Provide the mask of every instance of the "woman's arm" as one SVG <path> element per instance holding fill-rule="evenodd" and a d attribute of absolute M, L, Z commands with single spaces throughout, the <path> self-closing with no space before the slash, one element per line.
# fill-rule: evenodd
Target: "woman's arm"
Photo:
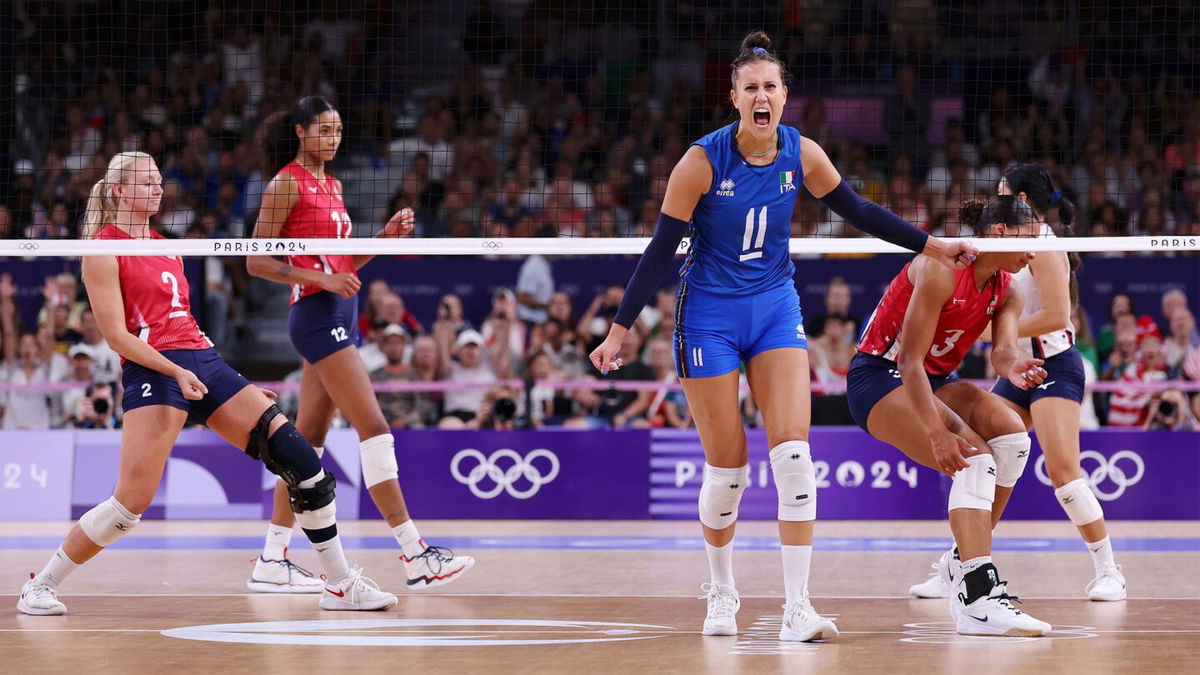
<path fill-rule="evenodd" d="M 1026 357 L 1017 349 L 1018 326 L 1024 300 L 1017 288 L 1010 286 L 1006 299 L 994 316 L 992 322 L 993 346 L 990 360 L 998 375 L 1006 378 L 1016 386 L 1022 389 L 1029 389 L 1042 383 L 1046 373 L 1041 367 L 1043 360 Z"/>
<path fill-rule="evenodd" d="M 840 216 L 868 234 L 913 251 L 925 254 L 951 269 L 961 269 L 970 263 L 978 253 L 976 248 L 962 241 L 947 242 L 928 235 L 888 210 L 861 197 L 844 181 L 822 148 L 809 138 L 801 137 L 801 162 L 804 173 L 804 183 L 809 192 Z"/>
<path fill-rule="evenodd" d="M 361 285 L 352 274 L 328 274 L 322 271 L 299 268 L 269 256 L 248 256 L 246 260 L 247 272 L 253 276 L 284 284 L 313 284 L 344 297 L 353 297 Z M 279 237 L 288 216 L 301 197 L 294 178 L 285 174 L 280 174 L 270 181 L 264 192 L 254 232 L 255 238 L 274 238 Z"/>
<path fill-rule="evenodd" d="M 15 318 L 16 306 L 14 301 L 15 289 L 9 274 L 0 275 L 0 344 L 0 350 L 2 350 L 3 363 L 11 363 L 15 361 L 19 337 L 16 331 L 16 322 Z"/>
<path fill-rule="evenodd" d="M 941 308 L 953 294 L 954 277 L 951 271 L 924 258 L 916 258 L 907 271 L 915 286 L 904 319 L 901 332 L 903 339 L 897 362 L 898 370 L 914 412 L 916 421 L 929 437 L 936 463 L 948 476 L 969 466 L 962 455 L 962 451 L 971 449 L 962 438 L 949 431 L 943 421 L 924 367 L 924 361 L 933 343 Z"/>
<path fill-rule="evenodd" d="M 1043 304 L 1043 308 L 1019 319 L 1017 331 L 1017 337 L 1021 338 L 1038 336 L 1068 327 L 1070 323 L 1069 263 L 1065 254 L 1052 252 L 1038 254 L 1030 263 L 1030 269 Z"/>
<path fill-rule="evenodd" d="M 632 326 L 667 271 L 682 239 L 686 235 L 693 212 L 701 196 L 710 188 L 712 181 L 712 169 L 705 152 L 700 146 L 692 145 L 674 168 L 669 179 L 655 232 L 627 286 L 615 319 L 606 339 L 591 355 L 592 364 L 603 373 L 620 367 L 616 359 L 622 338 Z"/>
<path fill-rule="evenodd" d="M 161 373 L 176 378 L 185 397 L 190 400 L 200 400 L 207 392 L 207 388 L 189 371 L 172 362 L 148 344 L 128 332 L 125 325 L 125 317 L 119 278 L 119 269 L 116 256 L 88 256 L 83 258 L 82 267 L 84 283 L 95 318 L 102 335 L 110 347 L 121 356 L 128 360 Z"/>

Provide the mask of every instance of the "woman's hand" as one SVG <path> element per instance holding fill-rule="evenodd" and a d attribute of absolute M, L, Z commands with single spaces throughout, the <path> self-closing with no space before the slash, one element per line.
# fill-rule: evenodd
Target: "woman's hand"
<path fill-rule="evenodd" d="M 967 242 L 958 240 L 954 241 L 946 241 L 930 236 L 922 253 L 937 261 L 952 270 L 964 269 L 974 262 L 979 253 L 978 249 Z"/>
<path fill-rule="evenodd" d="M 389 220 L 384 228 L 377 236 L 384 238 L 399 238 L 408 235 L 413 231 L 415 224 L 415 213 L 411 208 L 405 207 L 396 212 Z"/>
<path fill-rule="evenodd" d="M 975 454 L 976 449 L 960 436 L 944 428 L 941 428 L 930 434 L 930 442 L 936 465 L 945 475 L 952 476 L 958 471 L 970 467 L 964 456 Z"/>
<path fill-rule="evenodd" d="M 1012 384 L 1024 390 L 1033 388 L 1041 384 L 1048 373 L 1040 367 L 1045 361 L 1034 358 L 1020 358 L 1015 361 L 1008 372 L 1007 377 Z"/>
<path fill-rule="evenodd" d="M 361 282 L 356 275 L 347 273 L 337 273 L 324 275 L 318 282 L 322 289 L 345 298 L 355 297 L 361 288 Z"/>
<path fill-rule="evenodd" d="M 207 387 L 190 370 L 182 369 L 176 376 L 177 383 L 186 399 L 191 400 L 201 400 L 208 392 Z"/>
<path fill-rule="evenodd" d="M 623 360 L 619 355 L 622 339 L 610 332 L 607 338 L 590 354 L 590 359 L 593 364 L 603 375 L 607 375 L 610 371 L 618 370 L 623 364 Z"/>

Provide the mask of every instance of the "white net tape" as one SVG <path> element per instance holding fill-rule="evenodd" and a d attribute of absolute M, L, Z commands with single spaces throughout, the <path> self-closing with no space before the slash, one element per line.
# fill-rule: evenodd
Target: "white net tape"
<path fill-rule="evenodd" d="M 138 256 L 213 256 L 341 254 L 368 255 L 561 255 L 641 254 L 650 238 L 450 238 L 428 239 L 366 238 L 332 239 L 263 239 L 101 240 L 0 240 L 0 257 L 39 257 L 105 255 Z M 1200 251 L 1200 237 L 1125 236 L 1121 237 L 1035 238 L 990 238 L 969 240 L 982 251 L 1003 252 L 1026 251 L 1135 252 Z M 875 238 L 794 238 L 790 240 L 791 255 L 905 253 L 905 249 Z M 686 239 L 680 244 L 679 253 L 686 253 L 690 242 Z"/>

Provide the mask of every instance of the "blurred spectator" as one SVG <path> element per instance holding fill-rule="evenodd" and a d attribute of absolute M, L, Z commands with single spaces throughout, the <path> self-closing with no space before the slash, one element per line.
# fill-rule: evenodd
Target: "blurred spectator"
<path fill-rule="evenodd" d="M 895 84 L 896 90 L 886 101 L 883 114 L 883 124 L 888 137 L 888 148 L 893 157 L 900 155 L 906 155 L 913 159 L 918 173 L 902 177 L 912 181 L 924 174 L 924 170 L 928 165 L 928 147 L 925 136 L 932 119 L 931 97 L 921 96 L 917 90 L 917 75 L 912 67 L 903 66 L 896 70 Z"/>
<path fill-rule="evenodd" d="M 429 383 L 437 381 L 440 367 L 438 344 L 432 336 L 422 335 L 413 340 L 410 368 L 406 376 L 407 381 Z M 404 392 L 409 401 L 408 428 L 436 427 L 442 416 L 441 412 L 443 397 L 442 392 L 423 391 L 419 392 Z"/>
<path fill-rule="evenodd" d="M 466 329 L 450 342 L 451 336 L 446 331 L 436 332 L 434 337 L 439 341 L 440 379 L 451 383 L 476 385 L 494 382 L 500 369 L 494 367 L 495 355 L 485 352 L 483 335 L 472 329 Z M 487 392 L 487 388 L 471 387 L 445 391 L 444 402 L 444 416 L 439 424 L 443 428 L 461 428 L 475 420 Z"/>
<path fill-rule="evenodd" d="M 648 343 L 646 349 L 646 361 L 652 371 L 654 381 L 661 382 L 664 386 L 652 392 L 645 416 L 651 428 L 689 428 L 692 424 L 690 410 L 683 392 L 672 387 L 678 380 L 675 370 L 674 359 L 670 341 L 663 337 L 653 337 Z"/>
<path fill-rule="evenodd" d="M 17 337 L 15 325 L 4 325 L 3 360 L 0 364 L 0 382 L 18 386 L 43 384 L 58 381 L 67 369 L 62 356 L 54 353 L 49 326 L 45 326 L 36 334 L 26 333 Z M 4 394 L 0 400 L 0 406 L 4 411 L 0 429 L 49 429 L 53 423 L 52 410 L 53 396 L 45 391 L 15 391 Z M 7 312 L 0 306 L 0 320 L 9 321 Z"/>
<path fill-rule="evenodd" d="M 519 362 L 524 353 L 525 347 L 526 329 L 525 324 L 517 319 L 517 304 L 516 297 L 510 288 L 498 288 L 493 292 L 492 311 L 480 327 L 485 346 L 489 351 L 494 353 L 500 350 L 507 350 L 511 363 Z"/>
<path fill-rule="evenodd" d="M 93 312 L 88 308 L 81 313 L 79 327 L 82 338 L 77 346 L 85 346 L 89 348 L 91 356 L 94 361 L 93 372 L 94 379 L 98 381 L 117 382 L 120 378 L 121 372 L 120 357 L 106 342 L 101 333 Z"/>
<path fill-rule="evenodd" d="M 536 254 L 527 257 L 520 267 L 516 285 L 517 315 L 525 324 L 527 328 L 532 329 L 534 325 L 544 323 L 549 317 L 548 310 L 549 304 L 554 294 L 554 282 L 551 265 L 545 257 Z"/>
<path fill-rule="evenodd" d="M 531 338 L 528 354 L 544 353 L 549 357 L 551 368 L 561 372 L 566 379 L 577 379 L 583 376 L 589 367 L 586 357 L 579 348 L 574 338 L 575 333 L 566 322 L 558 319 L 552 319 L 536 327 Z"/>
<path fill-rule="evenodd" d="M 1200 349 L 1200 335 L 1197 335 L 1194 317 L 1191 311 L 1186 307 L 1179 307 L 1172 312 L 1169 322 L 1170 333 L 1163 346 L 1164 357 L 1168 368 L 1173 372 L 1178 372 L 1186 355 L 1191 351 Z"/>
<path fill-rule="evenodd" d="M 518 394 L 514 388 L 506 384 L 497 384 L 488 390 L 483 397 L 478 410 L 473 418 L 467 423 L 467 427 L 472 429 L 495 430 L 512 430 L 516 428 L 518 411 L 516 400 Z"/>
<path fill-rule="evenodd" d="M 442 296 L 438 303 L 437 316 L 432 329 L 435 335 L 440 331 L 449 331 L 451 336 L 456 336 L 466 330 L 473 329 L 472 323 L 464 317 L 461 299 L 455 293 L 447 293 Z"/>
<path fill-rule="evenodd" d="M 95 379 L 94 374 L 95 366 L 94 349 L 84 344 L 78 344 L 71 348 L 68 355 L 70 361 L 68 381 L 78 384 L 75 387 L 59 393 L 59 423 L 54 426 L 64 426 L 72 424 L 72 420 L 79 419 L 83 416 L 82 404 L 88 389 Z"/>
<path fill-rule="evenodd" d="M 527 417 L 531 428 L 539 428 L 545 425 L 548 419 L 555 416 L 555 401 L 557 394 L 554 386 L 543 382 L 552 379 L 560 379 L 561 371 L 555 372 L 550 356 L 546 353 L 541 351 L 530 354 L 526 361 L 523 374 L 529 390 L 522 392 L 517 400 L 518 416 L 523 419 Z"/>
<path fill-rule="evenodd" d="M 625 287 L 620 284 L 611 284 L 597 294 L 588 308 L 580 318 L 576 330 L 578 341 L 582 351 L 589 353 L 597 347 L 604 339 L 615 316 L 624 294 Z"/>
<path fill-rule="evenodd" d="M 820 336 L 824 331 L 824 325 L 829 317 L 838 317 L 850 324 L 846 328 L 844 340 L 849 343 L 855 343 L 862 324 L 861 318 L 851 312 L 852 294 L 851 288 L 844 278 L 838 276 L 830 279 L 826 292 L 824 312 L 813 316 L 805 322 L 806 332 L 809 339 Z"/>
<path fill-rule="evenodd" d="M 110 383 L 104 382 L 90 384 L 80 402 L 76 414 L 72 416 L 70 423 L 71 427 L 82 429 L 111 429 L 118 428 L 120 424 L 117 414 L 114 386 Z"/>
<path fill-rule="evenodd" d="M 404 362 L 408 345 L 408 335 L 404 328 L 398 324 L 392 323 L 383 328 L 379 335 L 377 344 L 384 361 L 383 365 L 370 371 L 370 380 L 375 382 L 408 381 L 411 368 Z M 377 391 L 376 396 L 385 417 L 392 428 L 408 428 L 413 410 L 413 398 L 409 392 L 389 392 Z M 368 360 L 364 356 L 364 363 Z"/>
<path fill-rule="evenodd" d="M 614 388 L 600 392 L 600 402 L 596 412 L 597 416 L 615 428 L 649 426 L 644 416 L 653 398 L 653 393 L 647 390 L 633 391 L 618 390 Z M 653 370 L 641 358 L 641 336 L 637 330 L 628 330 L 623 338 L 620 351 L 624 359 L 624 365 L 606 376 L 607 381 L 650 381 L 655 379 Z"/>
<path fill-rule="evenodd" d="M 1119 318 L 1124 315 L 1133 315 L 1135 311 L 1132 299 L 1127 293 L 1118 292 L 1110 299 L 1109 322 L 1102 327 L 1096 337 L 1096 344 L 1099 356 L 1102 361 L 1107 359 L 1114 346 L 1116 335 L 1116 325 Z"/>
<path fill-rule="evenodd" d="M 1147 430 L 1194 431 L 1200 430 L 1200 423 L 1193 414 L 1188 398 L 1178 389 L 1168 389 L 1153 396 L 1149 406 L 1149 412 L 1143 427 Z"/>
<path fill-rule="evenodd" d="M 1121 383 L 1139 384 L 1161 382 L 1168 379 L 1167 367 L 1163 357 L 1161 340 L 1153 336 L 1143 338 L 1132 361 L 1119 368 L 1119 374 L 1115 379 Z M 1108 420 L 1109 426 L 1139 427 L 1143 425 L 1148 415 L 1151 395 L 1148 391 L 1130 388 L 1116 390 L 1110 398 Z M 1130 339 L 1129 330 L 1124 330 L 1118 337 L 1118 343 L 1113 355 L 1125 353 Z"/>

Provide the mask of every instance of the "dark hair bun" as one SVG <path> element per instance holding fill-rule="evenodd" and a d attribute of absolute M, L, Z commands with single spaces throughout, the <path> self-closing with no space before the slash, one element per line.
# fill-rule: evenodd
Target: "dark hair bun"
<path fill-rule="evenodd" d="M 971 198 L 961 202 L 958 208 L 958 219 L 961 224 L 970 227 L 974 229 L 979 221 L 983 211 L 987 204 L 986 200 L 978 198 Z"/>
<path fill-rule="evenodd" d="M 755 48 L 760 48 L 770 50 L 772 43 L 767 34 L 763 30 L 758 30 L 750 33 L 745 36 L 742 42 L 741 49 L 742 52 L 747 52 Z"/>

